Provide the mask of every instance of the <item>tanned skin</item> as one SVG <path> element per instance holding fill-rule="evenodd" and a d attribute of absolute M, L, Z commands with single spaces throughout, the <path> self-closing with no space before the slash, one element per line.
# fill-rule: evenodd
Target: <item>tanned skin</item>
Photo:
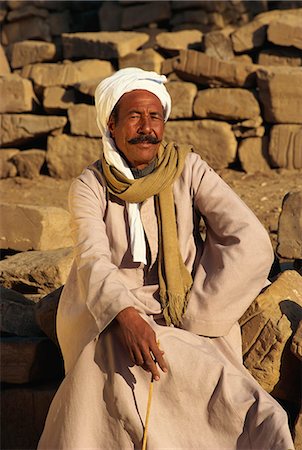
<path fill-rule="evenodd" d="M 162 105 L 158 97 L 148 91 L 142 90 L 135 90 L 123 95 L 117 104 L 115 113 L 110 116 L 108 127 L 117 148 L 124 156 L 130 166 L 139 169 L 144 169 L 156 158 L 164 130 L 164 114 Z M 167 366 L 163 356 L 164 352 L 158 346 L 155 333 L 151 327 L 140 315 L 134 307 L 128 307 L 117 314 L 115 321 L 117 325 L 119 338 L 128 351 L 132 362 L 151 373 L 154 380 L 158 381 L 160 377 L 158 365 L 163 372 L 167 372 Z"/>

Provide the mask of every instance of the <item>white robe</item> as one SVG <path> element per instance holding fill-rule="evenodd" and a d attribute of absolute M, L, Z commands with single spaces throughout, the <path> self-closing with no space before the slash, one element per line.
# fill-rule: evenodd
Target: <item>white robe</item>
<path fill-rule="evenodd" d="M 161 375 L 160 381 L 154 383 L 154 388 L 148 434 L 148 450 L 172 449 L 227 450 L 288 450 L 294 448 L 287 422 L 287 415 L 274 399 L 263 390 L 242 365 L 238 320 L 265 284 L 272 260 L 272 249 L 267 234 L 255 216 L 227 185 L 194 153 L 188 155 L 182 175 L 173 185 L 180 250 L 185 264 L 192 273 L 194 281 L 188 308 L 183 321 L 183 330 L 163 325 L 158 297 L 157 270 L 157 226 L 153 198 L 146 200 L 141 206 L 141 216 L 149 249 L 148 265 L 133 263 L 130 252 L 129 233 L 125 203 L 108 193 L 102 176 L 88 169 L 74 182 L 70 192 L 70 205 L 72 217 L 72 231 L 75 244 L 75 260 L 61 298 L 58 313 L 58 335 L 65 362 L 66 376 L 52 403 L 38 449 L 141 449 L 150 380 L 150 375 L 141 368 L 133 365 L 117 338 L 114 319 L 117 313 L 128 306 L 134 306 L 155 331 L 168 366 L 168 373 Z M 199 231 L 199 219 L 203 216 L 207 226 L 207 239 L 202 243 Z"/>

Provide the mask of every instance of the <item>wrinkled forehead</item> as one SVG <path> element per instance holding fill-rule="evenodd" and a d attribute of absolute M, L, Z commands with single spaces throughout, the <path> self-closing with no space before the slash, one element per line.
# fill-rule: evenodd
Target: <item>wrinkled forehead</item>
<path fill-rule="evenodd" d="M 119 99 L 115 105 L 112 111 L 122 110 L 120 109 L 126 110 L 134 108 L 146 108 L 155 110 L 159 111 L 164 115 L 164 107 L 159 97 L 158 97 L 153 93 L 147 90 L 143 89 L 135 89 L 131 91 L 124 93 Z"/>

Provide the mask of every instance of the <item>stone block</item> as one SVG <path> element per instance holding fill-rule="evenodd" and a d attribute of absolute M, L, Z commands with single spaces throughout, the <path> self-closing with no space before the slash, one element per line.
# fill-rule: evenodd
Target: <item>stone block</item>
<path fill-rule="evenodd" d="M 206 89 L 198 92 L 194 105 L 194 113 L 197 117 L 206 118 L 216 118 L 230 120 L 241 120 L 255 118 L 260 116 L 260 108 L 254 94 L 246 89 L 236 88 L 217 88 L 213 89 Z"/>
<path fill-rule="evenodd" d="M 135 51 L 148 41 L 149 37 L 146 33 L 127 32 L 121 31 L 119 32 L 94 32 L 64 33 L 62 37 L 63 50 L 64 58 L 95 58 L 105 60 L 117 59 Z"/>
<path fill-rule="evenodd" d="M 258 64 L 264 66 L 283 66 L 298 67 L 302 66 L 302 56 L 301 51 L 291 48 L 290 49 L 282 47 L 278 47 L 274 48 L 270 48 L 262 50 L 258 55 Z"/>
<path fill-rule="evenodd" d="M 1 217 L 0 226 L 0 248 L 17 250 L 21 251 L 32 250 L 49 250 L 68 247 L 72 245 L 71 238 L 68 231 L 70 218 L 68 213 L 65 209 L 56 207 L 46 207 L 17 204 L 1 203 L 0 206 Z M 0 264 L 5 264 L 2 260 Z"/>
<path fill-rule="evenodd" d="M 31 81 L 23 78 L 16 74 L 8 74 L 0 78 L 0 96 L 1 100 L 0 105 L 0 113 L 9 113 L 28 112 L 32 110 L 33 106 L 34 97 L 34 93 Z"/>
<path fill-rule="evenodd" d="M 177 52 L 180 50 L 185 50 L 193 46 L 197 46 L 201 47 L 202 37 L 202 33 L 198 30 L 182 30 L 184 31 L 171 32 L 167 32 L 159 33 L 156 37 L 156 43 L 160 48 L 169 52 Z"/>
<path fill-rule="evenodd" d="M 297 271 L 292 270 L 283 272 L 278 279 L 256 298 L 240 320 L 242 334 L 244 363 L 250 372 L 265 390 L 277 398 L 298 404 L 300 400 L 300 387 L 301 383 L 299 361 L 290 351 L 291 338 L 297 329 L 301 319 L 302 309 L 302 278 Z"/>
<path fill-rule="evenodd" d="M 75 92 L 73 88 L 66 88 L 58 86 L 51 86 L 44 89 L 43 96 L 43 104 L 44 110 L 48 113 L 54 113 L 66 110 L 72 106 L 75 102 Z"/>
<path fill-rule="evenodd" d="M 120 69 L 128 67 L 138 67 L 144 70 L 150 71 L 154 71 L 160 73 L 162 63 L 164 59 L 159 53 L 152 49 L 149 48 L 144 50 L 138 51 L 134 53 L 131 53 L 119 59 L 119 67 Z"/>
<path fill-rule="evenodd" d="M 182 78 L 200 84 L 204 84 L 212 87 L 217 86 L 251 87 L 253 87 L 256 83 L 256 71 L 258 66 L 251 64 L 246 65 L 241 63 L 222 61 L 202 53 L 191 50 L 181 51 L 179 55 L 174 62 L 174 71 Z"/>
<path fill-rule="evenodd" d="M 302 259 L 302 191 L 295 192 L 290 192 L 283 198 L 282 209 L 279 219 L 277 252 L 279 256 L 290 259 Z"/>
<path fill-rule="evenodd" d="M 36 85 L 44 87 L 57 86 L 71 86 L 77 83 L 83 82 L 91 79 L 95 79 L 97 73 L 101 78 L 110 76 L 113 72 L 113 69 L 111 63 L 107 61 L 91 60 L 81 60 L 83 61 L 72 62 L 67 62 L 60 64 L 49 63 L 29 65 L 24 67 L 21 72 L 21 76 L 32 79 Z"/>
<path fill-rule="evenodd" d="M 23 7 L 11 11 L 7 14 L 6 19 L 9 22 L 19 21 L 18 20 L 30 17 L 40 17 L 45 19 L 49 14 L 47 10 L 47 9 L 42 8 L 38 8 L 35 6 L 30 4 L 26 4 L 25 1 Z"/>
<path fill-rule="evenodd" d="M 228 123 L 209 120 L 201 120 L 187 121 L 172 121 L 167 123 L 165 129 L 165 139 L 168 140 L 192 145 L 195 152 L 200 154 L 201 157 L 211 166 L 215 169 L 220 169 L 226 167 L 235 160 L 237 149 L 237 142 L 230 125 Z"/>
<path fill-rule="evenodd" d="M 2 28 L 2 43 L 5 45 L 25 40 L 32 39 L 51 41 L 50 28 L 48 24 L 46 23 L 44 18 L 35 16 L 33 17 L 28 17 L 17 21 L 4 24 Z"/>
<path fill-rule="evenodd" d="M 170 116 L 170 119 L 187 118 L 191 118 L 193 115 L 193 103 L 197 93 L 197 88 L 195 84 L 187 82 L 177 81 L 169 82 L 165 85 L 171 97 L 172 103 L 172 108 Z"/>
<path fill-rule="evenodd" d="M 61 132 L 67 121 L 66 117 L 52 116 L 42 116 L 27 114 L 3 114 L 1 118 L 1 122 L 0 145 L 8 146 L 22 144 L 31 140 L 39 136 L 46 135 L 52 132 Z"/>
<path fill-rule="evenodd" d="M 293 125 L 281 124 L 279 125 L 275 125 L 271 128 L 270 135 L 269 153 L 273 166 L 290 169 L 302 169 L 302 125 Z"/>
<path fill-rule="evenodd" d="M 36 449 L 38 444 L 39 439 L 42 432 L 50 404 L 61 380 L 37 385 L 7 387 L 1 391 L 1 410 L 6 412 L 1 415 L 1 448 L 6 449 L 16 449 L 20 450 L 31 449 Z"/>
<path fill-rule="evenodd" d="M 55 57 L 56 53 L 56 47 L 54 43 L 32 40 L 27 40 L 20 42 L 16 42 L 12 44 L 7 47 L 7 53 L 12 69 L 21 68 L 26 65 L 36 63 L 47 61 L 51 61 Z"/>
<path fill-rule="evenodd" d="M 14 155 L 11 160 L 17 169 L 17 175 L 26 178 L 32 179 L 38 176 L 43 165 L 46 159 L 46 153 L 44 150 L 36 149 L 31 149 L 29 150 L 25 150 Z"/>
<path fill-rule="evenodd" d="M 205 53 L 209 56 L 217 58 L 223 60 L 230 60 L 234 58 L 234 54 L 230 34 L 233 30 L 230 26 L 222 30 L 212 31 L 204 35 L 203 44 Z"/>
<path fill-rule="evenodd" d="M 6 54 L 4 50 L 2 45 L 0 43 L 0 76 L 7 75 L 11 73 L 10 65 L 9 65 Z"/>
<path fill-rule="evenodd" d="M 275 68 L 265 68 L 257 70 L 257 82 L 259 90 L 259 97 L 264 109 L 264 117 L 267 122 L 274 123 L 302 123 L 302 71 L 298 68 L 273 67 Z"/>
<path fill-rule="evenodd" d="M 302 49 L 302 14 L 296 16 L 292 14 L 288 15 L 283 15 L 276 20 L 274 20 L 269 24 L 267 32 L 267 37 L 269 41 L 277 45 L 284 46 L 292 46 L 299 49 Z"/>
<path fill-rule="evenodd" d="M 48 294 L 61 286 L 65 283 L 71 267 L 73 256 L 71 248 L 59 248 L 52 250 L 21 252 L 15 255 L 8 257 L 0 262 L 0 281 L 3 286 L 8 289 L 14 289 L 21 292 L 44 295 Z M 68 244 L 71 245 L 68 228 L 64 232 Z M 67 215 L 68 213 L 63 210 Z"/>
<path fill-rule="evenodd" d="M 1 149 L 0 154 L 0 179 L 8 178 L 9 177 L 13 177 L 17 175 L 17 169 L 15 165 L 10 161 L 10 158 L 18 153 L 20 151 L 17 149 Z"/>
<path fill-rule="evenodd" d="M 143 4 L 137 4 L 129 6 L 123 9 L 122 13 L 121 28 L 125 30 L 130 30 L 147 25 L 151 23 L 156 23 L 160 22 L 164 20 L 170 19 L 171 14 L 170 3 L 169 1 L 162 1 L 158 2 L 150 1 Z"/>
<path fill-rule="evenodd" d="M 16 384 L 22 384 L 26 383 L 56 380 L 62 378 L 63 372 L 63 365 L 61 356 L 58 349 L 52 341 L 45 337 L 33 337 L 29 338 L 11 337 L 1 338 L 1 382 Z"/>
<path fill-rule="evenodd" d="M 267 30 L 268 25 L 273 21 L 284 15 L 288 13 L 292 15 L 299 15 L 301 18 L 301 9 L 295 9 L 291 10 L 274 10 L 262 13 L 257 16 L 250 22 L 242 26 L 232 33 L 231 36 L 234 51 L 239 53 L 244 52 L 260 47 L 265 43 Z"/>
<path fill-rule="evenodd" d="M 268 151 L 268 141 L 267 137 L 254 137 L 250 138 L 244 139 L 239 143 L 238 153 L 240 162 L 243 169 L 246 173 L 264 172 L 270 170 Z"/>
<path fill-rule="evenodd" d="M 77 104 L 69 108 L 68 112 L 68 116 L 70 124 L 72 134 L 77 135 L 92 137 L 101 137 L 101 134 L 97 125 L 96 118 L 96 110 L 95 106 L 88 105 L 84 104 Z"/>
<path fill-rule="evenodd" d="M 29 336 L 41 336 L 41 330 L 36 319 L 36 312 L 35 303 L 25 297 L 20 293 L 11 289 L 7 289 L 1 285 L 0 288 L 1 322 L 1 331 L 4 335 Z"/>
<path fill-rule="evenodd" d="M 77 137 L 65 135 L 61 135 L 59 136 L 49 137 L 48 140 L 47 163 L 50 174 L 54 177 L 64 179 L 72 178 L 78 176 L 86 166 L 99 159 L 102 143 L 101 139 L 81 137 Z"/>

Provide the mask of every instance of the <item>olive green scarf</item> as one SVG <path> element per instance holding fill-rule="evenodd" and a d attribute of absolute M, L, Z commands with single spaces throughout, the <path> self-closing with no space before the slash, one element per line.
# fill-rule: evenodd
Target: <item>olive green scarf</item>
<path fill-rule="evenodd" d="M 185 266 L 180 253 L 178 242 L 175 209 L 172 188 L 172 184 L 180 175 L 183 169 L 186 156 L 192 149 L 187 146 L 178 147 L 173 143 L 160 145 L 158 156 L 158 163 L 156 169 L 147 176 L 133 180 L 128 179 L 114 167 L 109 165 L 103 156 L 101 157 L 103 171 L 109 191 L 121 199 L 127 202 L 140 203 L 150 197 L 155 196 L 156 211 L 159 230 L 159 242 L 158 267 L 160 300 L 163 308 L 163 312 L 167 325 L 179 326 L 189 300 L 189 292 L 192 285 L 192 278 Z"/>

